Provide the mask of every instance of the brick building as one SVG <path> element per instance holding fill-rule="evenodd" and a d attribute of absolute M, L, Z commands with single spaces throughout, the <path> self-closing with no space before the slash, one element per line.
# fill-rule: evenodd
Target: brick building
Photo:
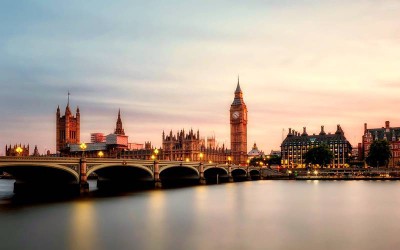
<path fill-rule="evenodd" d="M 370 146 L 374 140 L 388 140 L 390 148 L 392 153 L 392 157 L 389 161 L 389 167 L 395 167 L 400 165 L 400 127 L 390 127 L 390 122 L 386 120 L 385 127 L 368 129 L 367 127 L 367 123 L 364 124 L 364 133 L 362 139 L 361 154 L 364 161 L 368 155 Z"/>

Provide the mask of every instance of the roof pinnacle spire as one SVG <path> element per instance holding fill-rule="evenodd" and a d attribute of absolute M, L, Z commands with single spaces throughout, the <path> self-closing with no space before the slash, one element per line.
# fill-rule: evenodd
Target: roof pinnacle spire
<path fill-rule="evenodd" d="M 68 89 L 68 97 L 67 102 L 67 106 L 69 106 L 69 101 L 70 93 Z"/>
<path fill-rule="evenodd" d="M 242 92 L 240 87 L 239 76 L 238 74 L 238 78 L 237 87 L 235 93 Z"/>

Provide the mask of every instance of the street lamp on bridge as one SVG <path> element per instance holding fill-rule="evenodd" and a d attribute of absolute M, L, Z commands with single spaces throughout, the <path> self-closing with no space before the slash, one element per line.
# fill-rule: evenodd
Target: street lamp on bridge
<path fill-rule="evenodd" d="M 20 156 L 23 151 L 23 149 L 19 146 L 14 150 L 17 152 L 18 156 Z"/>
<path fill-rule="evenodd" d="M 82 151 L 82 158 L 86 157 L 85 156 L 85 151 L 87 147 L 87 146 L 83 141 L 80 145 L 80 147 Z"/>

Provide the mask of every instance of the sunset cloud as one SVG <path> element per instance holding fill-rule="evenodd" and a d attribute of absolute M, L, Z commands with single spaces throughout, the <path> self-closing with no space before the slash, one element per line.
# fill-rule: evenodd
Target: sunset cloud
<path fill-rule="evenodd" d="M 282 130 L 290 127 L 300 131 L 305 125 L 311 133 L 318 133 L 321 125 L 325 125 L 326 131 L 334 132 L 337 124 L 341 125 L 353 146 L 360 141 L 365 121 L 372 127 L 381 127 L 387 119 L 394 126 L 400 126 L 398 91 L 400 87 L 400 21 L 398 17 L 400 2 L 395 0 L 377 1 L 362 0 L 304 1 L 287 0 L 283 1 L 157 1 L 145 2 L 141 1 L 93 2 L 72 1 L 55 3 L 51 1 L 31 2 L 7 1 L 0 12 L 4 20 L 0 25 L 0 82 L 2 89 L 0 93 L 0 145 L 19 143 L 37 144 L 42 149 L 55 149 L 55 112 L 58 104 L 64 111 L 67 100 L 67 92 L 71 91 L 71 105 L 74 111 L 77 105 L 81 110 L 81 138 L 87 141 L 91 132 L 113 132 L 118 109 L 121 108 L 124 127 L 133 142 L 152 141 L 154 145 L 161 146 L 161 130 L 200 129 L 202 136 L 215 135 L 220 142 L 229 144 L 229 110 L 239 73 L 245 101 L 249 110 L 248 144 L 249 150 L 254 140 L 262 150 L 279 149 L 282 137 Z M 4 154 L 4 147 L 0 147 L 0 155 Z"/>

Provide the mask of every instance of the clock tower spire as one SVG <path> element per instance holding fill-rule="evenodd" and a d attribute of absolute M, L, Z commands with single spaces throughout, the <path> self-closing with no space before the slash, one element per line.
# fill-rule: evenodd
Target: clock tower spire
<path fill-rule="evenodd" d="M 241 89 L 238 75 L 238 81 L 236 89 L 234 94 L 235 96 L 230 108 L 230 117 L 231 143 L 231 147 L 232 163 L 235 164 L 245 165 L 247 160 L 247 115 L 248 111 L 243 99 L 243 93 Z"/>

